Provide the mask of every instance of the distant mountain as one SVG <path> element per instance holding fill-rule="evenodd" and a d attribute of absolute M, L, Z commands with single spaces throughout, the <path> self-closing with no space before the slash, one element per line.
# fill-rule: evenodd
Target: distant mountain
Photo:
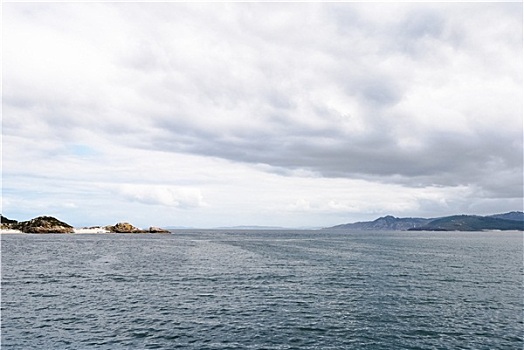
<path fill-rule="evenodd" d="M 510 212 L 501 214 L 497 214 L 488 216 L 488 217 L 501 219 L 519 221 L 524 221 L 524 212 L 514 211 Z"/>
<path fill-rule="evenodd" d="M 514 220 L 508 220 L 492 217 L 488 217 L 465 215 L 457 215 L 455 216 L 451 216 L 438 219 L 432 221 L 426 225 L 410 229 L 410 230 L 431 231 L 470 231 L 493 230 L 524 230 L 524 221 Z"/>
<path fill-rule="evenodd" d="M 434 231 L 468 231 L 491 230 L 524 230 L 524 213 L 519 211 L 512 212 L 487 216 L 462 215 L 458 215 L 439 218 L 399 218 L 391 216 L 381 217 L 373 221 L 360 222 L 344 224 L 331 227 L 328 229 L 365 230 L 410 230 L 421 231 L 425 230 Z"/>
<path fill-rule="evenodd" d="M 335 229 L 365 230 L 409 230 L 407 229 L 423 226 L 430 222 L 433 219 L 417 218 L 399 218 L 388 215 L 389 216 L 381 217 L 373 221 L 351 223 L 347 224 L 338 225 L 330 228 Z"/>

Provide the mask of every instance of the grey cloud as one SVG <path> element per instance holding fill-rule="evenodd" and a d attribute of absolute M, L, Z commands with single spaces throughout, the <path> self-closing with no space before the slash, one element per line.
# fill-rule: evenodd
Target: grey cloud
<path fill-rule="evenodd" d="M 413 40 L 430 37 L 438 38 L 441 36 L 445 22 L 441 14 L 424 9 L 423 10 L 413 11 L 407 14 L 407 17 L 399 28 L 399 32 L 408 38 Z"/>
<path fill-rule="evenodd" d="M 396 77 L 391 77 L 385 76 L 377 77 L 372 75 L 369 77 L 362 78 L 351 86 L 351 90 L 364 100 L 364 103 L 374 107 L 372 108 L 382 107 L 393 104 L 399 101 L 402 97 L 403 92 L 401 86 L 395 82 Z"/>
<path fill-rule="evenodd" d="M 505 129 L 491 135 L 469 118 L 465 127 L 454 132 L 440 126 L 440 121 L 424 117 L 425 110 L 396 110 L 397 106 L 423 88 L 429 90 L 427 107 L 417 106 L 408 108 L 432 108 L 432 94 L 441 93 L 440 88 L 454 79 L 459 72 L 453 71 L 454 55 L 445 57 L 452 33 L 460 33 L 460 12 L 452 5 L 398 4 L 392 7 L 400 17 L 391 21 L 386 4 L 381 15 L 363 11 L 365 4 L 269 4 L 210 5 L 211 11 L 199 5 L 167 4 L 142 5 L 114 4 L 111 8 L 130 23 L 139 23 L 136 31 L 131 24 L 122 29 L 130 38 L 125 52 L 110 52 L 111 62 L 117 62 L 110 80 L 103 77 L 89 88 L 108 83 L 109 98 L 93 97 L 98 103 L 75 103 L 75 92 L 57 91 L 60 102 L 47 101 L 53 113 L 41 113 L 38 118 L 57 129 L 90 129 L 115 141 L 142 148 L 223 158 L 236 162 L 267 165 L 276 172 L 305 169 L 321 176 L 357 178 L 415 186 L 435 185 L 450 186 L 470 184 L 480 187 L 491 195 L 521 196 L 522 137 Z M 461 77 L 475 82 L 501 78 L 489 73 L 489 67 L 471 51 L 460 51 L 462 46 L 456 44 L 457 56 L 467 57 L 475 69 Z M 21 95 L 5 101 L 15 109 L 21 109 L 29 103 Z M 459 114 L 475 113 L 477 102 L 468 100 Z M 411 135 L 419 145 L 411 147 L 401 145 L 400 136 Z M 470 4 L 476 9 L 486 18 L 484 5 Z M 520 37 L 513 28 L 507 28 L 505 33 Z M 501 88 L 501 99 L 513 99 Z M 8 133 L 16 133 L 16 127 L 11 123 Z M 506 185 L 492 180 L 500 175 Z M 99 116 L 91 119 L 85 116 L 94 112 Z"/>
<path fill-rule="evenodd" d="M 301 129 L 296 125 L 290 125 L 288 129 L 267 128 L 271 131 L 244 131 L 243 136 L 230 134 L 226 137 L 218 133 L 169 125 L 163 125 L 171 130 L 164 139 L 156 139 L 150 146 L 159 149 L 192 153 L 256 164 L 260 163 L 269 165 L 279 172 L 283 169 L 305 169 L 327 177 L 348 177 L 370 179 L 385 182 L 396 182 L 414 186 L 440 185 L 445 186 L 455 186 L 473 183 L 504 196 L 520 196 L 522 188 L 518 171 L 522 168 L 518 149 L 505 147 L 505 140 L 494 135 L 480 135 L 476 138 L 467 138 L 459 134 L 436 133 L 426 140 L 424 148 L 418 151 L 399 148 L 393 135 L 389 134 L 387 128 L 375 131 L 376 135 L 359 139 L 345 138 L 335 129 L 325 131 Z M 506 172 L 505 176 L 498 182 L 492 178 L 492 174 Z"/>

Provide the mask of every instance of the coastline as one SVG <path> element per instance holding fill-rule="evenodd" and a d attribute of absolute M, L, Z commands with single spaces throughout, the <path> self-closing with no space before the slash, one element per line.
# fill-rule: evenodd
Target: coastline
<path fill-rule="evenodd" d="M 19 230 L 13 229 L 1 229 L 0 232 L 0 234 L 25 234 L 25 233 Z"/>
<path fill-rule="evenodd" d="M 73 228 L 73 232 L 71 233 L 58 233 L 61 234 L 77 235 L 90 234 L 119 234 L 115 232 L 112 232 L 102 227 L 97 227 L 99 228 Z M 48 234 L 50 233 L 30 233 L 22 232 L 21 230 L 13 229 L 1 229 L 0 231 L 0 235 L 9 234 Z M 150 233 L 148 232 L 139 232 L 142 233 Z M 151 232 L 153 234 L 157 232 Z M 124 233 L 127 234 L 129 233 Z"/>
<path fill-rule="evenodd" d="M 74 231 L 73 234 L 104 234 L 113 233 L 108 230 L 102 227 L 95 227 L 93 228 L 74 228 L 73 231 Z"/>
<path fill-rule="evenodd" d="M 70 234 L 106 234 L 113 233 L 108 230 L 103 228 L 74 228 L 72 233 L 67 233 Z M 29 234 L 16 229 L 0 229 L 0 234 Z"/>
<path fill-rule="evenodd" d="M 27 221 L 18 222 L 17 220 L 12 220 L 0 215 L 2 219 L 0 234 L 22 234 L 26 233 L 45 234 L 59 233 L 60 234 L 98 234 L 121 233 L 160 233 L 164 234 L 171 232 L 168 230 L 153 226 L 148 229 L 140 229 L 126 222 L 118 222 L 116 225 L 75 227 L 50 216 L 40 216 Z"/>

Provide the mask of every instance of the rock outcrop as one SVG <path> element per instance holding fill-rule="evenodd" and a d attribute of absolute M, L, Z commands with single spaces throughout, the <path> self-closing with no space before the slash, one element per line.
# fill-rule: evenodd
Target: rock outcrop
<path fill-rule="evenodd" d="M 5 230 L 12 229 L 13 229 L 13 225 L 15 225 L 19 223 L 17 222 L 19 221 L 10 219 L 0 214 L 1 224 L 1 229 Z"/>
<path fill-rule="evenodd" d="M 2 232 L 5 233 L 8 231 L 28 233 L 156 233 L 167 234 L 172 233 L 168 230 L 153 226 L 146 230 L 138 228 L 127 222 L 120 222 L 112 226 L 100 226 L 84 227 L 79 229 L 75 229 L 70 225 L 55 218 L 50 216 L 42 216 L 26 221 L 20 222 L 8 218 L 0 214 Z"/>
<path fill-rule="evenodd" d="M 170 231 L 157 227 L 150 227 L 148 232 L 151 233 L 170 233 Z"/>
<path fill-rule="evenodd" d="M 113 226 L 110 225 L 105 227 L 107 230 L 114 233 L 145 233 L 149 231 L 142 230 L 136 227 L 129 223 L 125 222 L 121 222 L 119 223 L 118 223 Z"/>
<path fill-rule="evenodd" d="M 25 233 L 36 233 L 40 234 L 53 233 L 73 233 L 74 231 L 72 226 L 53 217 L 49 216 L 42 216 L 26 221 L 11 224 L 11 229 L 17 229 Z"/>
<path fill-rule="evenodd" d="M 143 230 L 132 225 L 132 224 L 125 222 L 121 222 L 119 223 L 118 223 L 113 226 L 106 226 L 105 229 L 113 233 L 170 233 L 170 231 L 157 227 L 151 227 L 147 230 Z"/>

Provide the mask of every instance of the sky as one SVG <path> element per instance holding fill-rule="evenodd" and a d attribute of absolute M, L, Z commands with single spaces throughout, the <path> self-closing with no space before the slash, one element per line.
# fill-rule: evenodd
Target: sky
<path fill-rule="evenodd" d="M 523 36 L 522 3 L 137 3 L 15 3 L 3 2 L 2 21 L 2 215 L 22 221 L 41 215 L 52 215 L 75 226 L 105 225 L 125 221 L 140 227 L 159 226 L 215 227 L 245 225 L 296 227 L 324 227 L 392 215 L 402 217 L 435 217 L 456 214 L 492 214 L 523 209 Z"/>

